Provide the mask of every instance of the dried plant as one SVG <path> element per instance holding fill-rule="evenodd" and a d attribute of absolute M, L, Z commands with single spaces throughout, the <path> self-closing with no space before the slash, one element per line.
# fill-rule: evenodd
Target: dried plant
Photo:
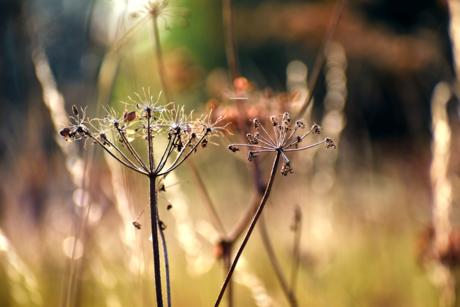
<path fill-rule="evenodd" d="M 149 178 L 150 206 L 154 263 L 157 306 L 163 306 L 163 300 L 161 286 L 160 254 L 159 250 L 158 229 L 162 227 L 159 219 L 157 204 L 158 181 L 181 165 L 192 153 L 197 152 L 199 146 L 204 149 L 212 137 L 219 136 L 226 131 L 226 125 L 220 127 L 219 122 L 224 118 L 219 118 L 213 123 L 207 115 L 194 120 L 191 113 L 186 113 L 183 107 L 174 106 L 170 109 L 166 109 L 168 105 L 159 105 L 158 101 L 144 91 L 144 98 L 137 94 L 139 101 L 129 100 L 135 104 L 124 103 L 126 107 L 134 110 L 125 109 L 122 116 L 111 108 L 106 109 L 107 115 L 102 119 L 88 119 L 85 108 L 80 111 L 73 105 L 72 109 L 74 116 L 70 117 L 71 125 L 64 128 L 59 132 L 66 141 L 85 140 L 92 140 L 94 144 L 99 145 L 116 160 L 124 166 Z M 164 134 L 168 141 L 159 161 L 155 164 L 153 138 Z M 148 163 L 145 163 L 131 143 L 136 137 L 145 140 L 148 152 Z M 118 144 L 128 150 L 134 160 L 129 159 L 117 145 Z M 118 140 L 114 142 L 110 140 L 108 134 L 111 130 L 116 133 Z M 175 159 L 171 162 L 173 152 L 176 152 Z M 168 305 L 170 305 L 170 294 L 168 290 Z M 165 256 L 166 262 L 168 268 L 167 256 Z M 167 270 L 167 281 L 169 275 Z"/>
<path fill-rule="evenodd" d="M 281 173 L 284 177 L 289 173 L 293 172 L 289 160 L 284 152 L 300 151 L 315 147 L 322 144 L 326 144 L 326 148 L 337 148 L 333 141 L 329 138 L 315 144 L 301 148 L 297 146 L 304 138 L 312 133 L 320 133 L 321 127 L 315 124 L 311 128 L 308 132 L 302 135 L 294 136 L 298 129 L 305 129 L 305 124 L 300 120 L 296 121 L 293 131 L 290 124 L 291 116 L 287 112 L 278 116 L 272 116 L 270 119 L 272 123 L 274 133 L 273 137 L 271 136 L 257 118 L 253 120 L 253 127 L 258 131 L 263 131 L 264 136 L 257 132 L 253 135 L 247 134 L 248 144 L 232 144 L 228 147 L 230 151 L 235 152 L 239 151 L 239 146 L 251 147 L 256 150 L 250 150 L 248 154 L 248 161 L 251 162 L 258 156 L 257 153 L 268 152 L 272 152 L 276 153 L 269 179 L 263 196 L 246 234 L 231 265 L 228 273 L 215 304 L 215 307 L 219 306 L 221 300 L 229 283 L 239 259 L 244 249 L 261 214 L 270 194 L 280 157 L 284 160 L 281 169 Z"/>

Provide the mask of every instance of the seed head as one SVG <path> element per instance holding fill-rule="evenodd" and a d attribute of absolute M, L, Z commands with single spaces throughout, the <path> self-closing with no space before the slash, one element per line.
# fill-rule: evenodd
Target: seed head
<path fill-rule="evenodd" d="M 79 115 L 79 113 L 77 108 L 74 104 L 72 107 L 72 112 L 73 110 L 74 115 Z"/>
<path fill-rule="evenodd" d="M 235 153 L 236 151 L 240 151 L 241 150 L 237 147 L 233 145 L 229 145 L 228 148 L 229 150 Z"/>

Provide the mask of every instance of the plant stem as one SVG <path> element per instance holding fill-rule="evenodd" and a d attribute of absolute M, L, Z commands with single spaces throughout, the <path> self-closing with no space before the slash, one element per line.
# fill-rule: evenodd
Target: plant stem
<path fill-rule="evenodd" d="M 158 230 L 158 212 L 156 190 L 156 180 L 157 176 L 154 174 L 149 175 L 150 199 L 151 227 L 152 233 L 153 252 L 154 260 L 154 269 L 155 285 L 157 305 L 159 307 L 163 307 L 162 287 L 161 278 L 160 255 L 159 249 Z"/>
<path fill-rule="evenodd" d="M 163 57 L 160 40 L 157 20 L 157 16 L 153 14 L 152 22 L 153 21 L 154 38 L 155 44 L 155 53 L 156 63 L 158 71 L 161 84 L 164 92 L 166 103 L 172 102 L 172 95 L 167 81 L 166 70 L 165 70 Z"/>
<path fill-rule="evenodd" d="M 281 287 L 291 307 L 297 306 L 297 303 L 293 293 L 292 289 L 290 289 L 288 284 L 282 272 L 282 270 L 274 252 L 267 230 L 265 220 L 262 215 L 260 218 L 259 228 L 261 233 L 262 240 L 270 261 L 275 271 L 277 277 L 281 285 Z"/>
<path fill-rule="evenodd" d="M 308 93 L 306 98 L 299 112 L 299 118 L 303 118 L 307 111 L 307 109 L 310 104 L 312 100 L 314 90 L 315 90 L 318 79 L 326 58 L 326 54 L 330 45 L 334 33 L 343 11 L 344 7 L 348 0 L 338 0 L 332 17 L 330 21 L 329 26 L 321 44 L 320 48 L 313 67 L 312 71 L 311 76 L 308 81 Z"/>
<path fill-rule="evenodd" d="M 166 242 L 163 230 L 160 224 L 159 226 L 159 232 L 161 236 L 162 240 L 164 257 L 165 261 L 166 281 L 167 299 L 168 307 L 171 307 L 171 297 L 170 282 L 169 263 L 167 248 Z"/>
<path fill-rule="evenodd" d="M 214 306 L 216 307 L 219 306 L 221 300 L 229 283 L 236 266 L 241 255 L 251 235 L 260 216 L 265 205 L 271 190 L 273 183 L 276 171 L 281 153 L 278 151 L 276 155 L 270 175 L 267 187 L 264 194 L 256 213 L 251 223 L 244 239 L 234 259 L 227 276 L 222 286 L 221 290 Z"/>
<path fill-rule="evenodd" d="M 225 50 L 227 58 L 228 68 L 229 66 L 231 80 L 232 84 L 235 79 L 239 77 L 239 69 L 237 53 L 237 47 L 235 39 L 234 27 L 233 22 L 233 13 L 232 0 L 223 0 L 222 5 L 223 12 L 222 13 L 223 17 L 223 21 L 225 44 Z"/>

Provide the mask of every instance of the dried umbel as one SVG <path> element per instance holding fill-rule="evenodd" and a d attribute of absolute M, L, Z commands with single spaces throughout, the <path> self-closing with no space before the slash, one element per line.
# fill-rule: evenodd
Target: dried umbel
<path fill-rule="evenodd" d="M 126 108 L 121 116 L 112 108 L 106 108 L 107 115 L 103 118 L 88 120 L 86 116 L 86 108 L 79 112 L 75 106 L 71 108 L 75 116 L 70 117 L 72 125 L 64 128 L 60 131 L 61 136 L 68 141 L 83 139 L 93 139 L 94 143 L 100 145 L 110 154 L 125 166 L 142 174 L 159 176 L 164 175 L 178 167 L 192 152 L 196 152 L 198 144 L 202 148 L 206 147 L 212 137 L 221 136 L 226 130 L 226 125 L 220 127 L 220 123 L 225 117 L 218 117 L 215 122 L 211 122 L 210 115 L 203 115 L 196 119 L 192 118 L 192 113 L 186 113 L 184 107 L 174 106 L 167 108 L 172 104 L 164 105 L 158 105 L 159 98 L 155 99 L 144 91 L 144 98 L 137 94 L 138 101 L 130 98 L 131 103 L 124 103 Z M 153 137 L 164 134 L 169 141 L 161 158 L 155 166 L 153 162 L 153 148 L 150 143 Z M 141 138 L 149 143 L 149 155 L 152 160 L 148 163 L 144 163 L 131 144 L 135 138 Z M 117 141 L 122 147 L 126 147 L 136 161 L 132 161 L 116 146 Z M 175 160 L 168 168 L 166 165 L 174 150 L 178 153 Z M 117 137 L 115 141 L 108 139 L 109 131 L 114 131 Z M 120 159 L 114 151 L 118 152 Z"/>
<path fill-rule="evenodd" d="M 294 136 L 299 129 L 303 130 L 307 126 L 300 120 L 296 121 L 294 125 L 294 129 L 291 128 L 291 117 L 286 111 L 284 114 L 276 116 L 271 116 L 270 119 L 273 127 L 274 137 L 271 136 L 257 118 L 252 121 L 255 130 L 264 132 L 265 137 L 258 132 L 251 134 L 247 134 L 248 144 L 232 144 L 228 147 L 230 151 L 235 152 L 240 150 L 237 146 L 243 146 L 250 147 L 251 149 L 248 154 L 248 159 L 250 162 L 254 159 L 258 157 L 258 153 L 269 152 L 279 152 L 283 160 L 283 164 L 281 168 L 281 173 L 284 177 L 293 172 L 290 162 L 285 153 L 288 152 L 305 150 L 319 145 L 324 143 L 326 148 L 337 147 L 329 137 L 320 142 L 306 147 L 299 148 L 299 143 L 306 137 L 311 134 L 320 134 L 322 128 L 316 124 L 313 124 L 309 131 L 305 134 Z"/>

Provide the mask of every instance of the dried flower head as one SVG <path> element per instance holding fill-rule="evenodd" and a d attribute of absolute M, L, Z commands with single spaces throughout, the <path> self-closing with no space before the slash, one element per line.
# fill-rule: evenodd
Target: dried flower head
<path fill-rule="evenodd" d="M 248 133 L 247 136 L 248 144 L 232 144 L 228 147 L 230 151 L 235 152 L 240 150 L 237 146 L 241 146 L 252 147 L 248 154 L 248 159 L 250 162 L 258 156 L 258 153 L 267 152 L 279 152 L 283 160 L 283 164 L 281 170 L 281 174 L 286 177 L 288 173 L 293 173 L 293 172 L 290 162 L 285 153 L 288 152 L 305 150 L 319 145 L 325 143 L 327 148 L 337 147 L 329 137 L 320 142 L 303 148 L 298 148 L 298 144 L 307 136 L 312 133 L 316 133 L 319 134 L 322 129 L 319 125 L 314 124 L 308 132 L 302 135 L 294 136 L 298 129 L 305 129 L 305 124 L 300 120 L 296 121 L 293 131 L 290 125 L 291 117 L 286 111 L 284 114 L 277 116 L 271 116 L 270 120 L 273 126 L 274 137 L 271 136 L 257 118 L 253 120 L 254 128 L 258 130 L 261 128 L 265 135 L 263 136 L 257 132 L 253 135 Z"/>
<path fill-rule="evenodd" d="M 86 108 L 81 110 L 81 117 L 78 110 L 74 104 L 72 107 L 72 111 L 75 116 L 70 116 L 71 126 L 65 127 L 60 131 L 60 135 L 68 142 L 76 140 L 85 139 L 88 137 L 89 129 L 84 125 L 87 123 L 86 114 Z"/>

